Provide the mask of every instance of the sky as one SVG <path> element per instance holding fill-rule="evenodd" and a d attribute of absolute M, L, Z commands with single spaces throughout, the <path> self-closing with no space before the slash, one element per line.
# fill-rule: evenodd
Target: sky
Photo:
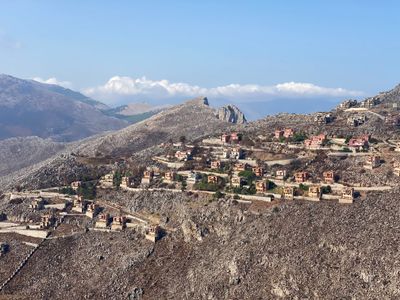
<path fill-rule="evenodd" d="M 391 88 L 400 82 L 399 68 L 400 32 L 400 1 L 339 0 L 331 1 L 296 0 L 268 1 L 205 0 L 201 1 L 170 1 L 34 0 L 0 0 L 0 72 L 22 78 L 63 85 L 114 106 L 130 102 L 144 101 L 156 104 L 175 103 L 201 94 L 218 103 L 233 102 L 253 114 L 274 112 L 281 107 L 298 112 L 321 109 L 347 98 L 362 98 Z"/>

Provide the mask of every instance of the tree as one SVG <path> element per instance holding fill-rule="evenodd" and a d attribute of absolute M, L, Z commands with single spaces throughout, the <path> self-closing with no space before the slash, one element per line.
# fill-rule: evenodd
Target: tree
<path fill-rule="evenodd" d="M 183 144 L 187 143 L 186 142 L 186 137 L 184 136 L 180 136 L 179 141 Z"/>
<path fill-rule="evenodd" d="M 115 171 L 113 178 L 113 183 L 114 187 L 119 188 L 121 183 L 122 183 L 122 175 L 120 171 Z"/>

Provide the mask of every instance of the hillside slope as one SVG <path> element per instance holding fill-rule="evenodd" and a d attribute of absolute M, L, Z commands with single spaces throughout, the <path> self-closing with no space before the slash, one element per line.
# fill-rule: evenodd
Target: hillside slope
<path fill-rule="evenodd" d="M 100 132 L 119 129 L 127 125 L 126 121 L 120 120 L 106 115 L 96 107 L 102 106 L 97 102 L 80 94 L 57 86 L 44 84 L 29 80 L 24 80 L 5 75 L 0 75 L 0 139 L 4 139 L 12 137 L 37 136 L 44 138 L 50 138 L 57 141 L 71 141 L 84 138 Z"/>

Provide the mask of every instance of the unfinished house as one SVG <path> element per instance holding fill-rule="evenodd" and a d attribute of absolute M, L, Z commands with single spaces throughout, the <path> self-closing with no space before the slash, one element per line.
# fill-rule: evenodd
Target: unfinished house
<path fill-rule="evenodd" d="M 112 172 L 110 173 L 105 175 L 101 178 L 99 182 L 101 187 L 106 188 L 112 188 L 113 186 L 114 172 Z"/>
<path fill-rule="evenodd" d="M 323 172 L 323 179 L 325 183 L 332 184 L 335 182 L 335 175 L 333 171 L 327 171 Z"/>
<path fill-rule="evenodd" d="M 380 163 L 381 161 L 380 156 L 376 156 L 375 155 L 367 157 L 366 164 L 363 166 L 367 169 L 373 169 L 379 167 L 381 163 Z"/>
<path fill-rule="evenodd" d="M 286 170 L 277 170 L 275 174 L 275 177 L 280 180 L 284 180 L 284 178 L 285 178 L 287 174 Z"/>
<path fill-rule="evenodd" d="M 358 114 L 353 116 L 352 116 L 347 119 L 347 125 L 354 127 L 360 126 L 360 125 L 364 124 L 367 120 L 367 116 L 364 114 Z"/>
<path fill-rule="evenodd" d="M 161 237 L 161 233 L 162 231 L 160 227 L 156 225 L 149 225 L 151 226 L 147 226 L 145 230 L 145 238 L 150 241 L 155 242 Z"/>
<path fill-rule="evenodd" d="M 342 196 L 339 199 L 339 203 L 353 203 L 354 199 L 354 188 L 349 187 L 345 187 L 342 192 Z"/>
<path fill-rule="evenodd" d="M 113 219 L 111 226 L 111 230 L 123 230 L 125 228 L 126 218 L 123 216 L 114 216 Z"/>
<path fill-rule="evenodd" d="M 242 177 L 237 176 L 233 176 L 231 179 L 231 183 L 232 187 L 242 187 L 244 184 L 244 178 Z"/>
<path fill-rule="evenodd" d="M 394 162 L 393 167 L 393 174 L 397 176 L 400 176 L 400 163 L 399 161 L 395 161 L 397 162 Z"/>
<path fill-rule="evenodd" d="M 264 181 L 257 181 L 256 184 L 256 192 L 260 194 L 263 193 L 267 192 L 267 183 Z"/>
<path fill-rule="evenodd" d="M 86 208 L 86 210 L 85 215 L 92 219 L 96 216 L 99 210 L 100 209 L 98 205 L 94 203 L 89 203 Z"/>
<path fill-rule="evenodd" d="M 172 171 L 168 171 L 170 172 L 166 172 L 163 177 L 163 181 L 167 183 L 173 183 L 171 182 L 175 181 L 176 176 L 176 172 Z"/>
<path fill-rule="evenodd" d="M 191 171 L 188 175 L 188 176 L 186 181 L 188 185 L 193 185 L 199 182 L 201 177 L 199 173 Z"/>
<path fill-rule="evenodd" d="M 294 187 L 289 186 L 285 186 L 284 188 L 283 186 L 283 195 L 284 199 L 291 200 L 295 199 L 294 198 Z"/>
<path fill-rule="evenodd" d="M 212 161 L 210 167 L 211 165 L 211 169 L 220 170 L 222 167 L 222 162 L 219 160 L 215 160 L 217 161 Z"/>
<path fill-rule="evenodd" d="M 120 187 L 123 188 L 129 188 L 133 187 L 134 183 L 134 178 L 129 176 L 124 176 L 123 178 L 122 176 Z"/>
<path fill-rule="evenodd" d="M 83 198 L 82 196 L 76 196 L 75 198 L 74 196 L 72 210 L 76 212 L 83 213 L 85 212 L 86 206 L 86 202 Z"/>
<path fill-rule="evenodd" d="M 338 105 L 337 109 L 342 110 L 357 106 L 358 102 L 357 100 L 349 99 L 350 100 L 346 100 L 339 104 L 339 107 Z"/>
<path fill-rule="evenodd" d="M 219 182 L 219 177 L 214 175 L 209 175 L 207 178 L 207 182 L 211 184 L 218 184 Z"/>
<path fill-rule="evenodd" d="M 45 201 L 42 197 L 38 197 L 38 198 L 33 199 L 30 205 L 28 206 L 32 209 L 35 210 L 41 210 L 45 208 Z"/>
<path fill-rule="evenodd" d="M 318 199 L 318 200 L 320 199 L 322 194 L 321 189 L 319 186 L 310 186 L 309 189 L 308 193 L 308 197 Z"/>
<path fill-rule="evenodd" d="M 315 122 L 320 125 L 322 125 L 326 124 L 331 123 L 333 119 L 332 114 L 328 113 L 329 114 L 320 114 L 322 113 L 318 114 L 314 117 L 314 122 Z"/>
<path fill-rule="evenodd" d="M 141 179 L 141 184 L 146 185 L 147 185 L 151 184 L 152 181 L 154 176 L 154 172 L 149 170 L 145 170 L 147 171 L 144 171 L 142 181 Z"/>
<path fill-rule="evenodd" d="M 45 215 L 41 217 L 40 228 L 43 229 L 48 229 L 53 226 L 55 225 L 56 221 L 57 221 L 55 216 L 51 214 L 47 215 Z"/>
<path fill-rule="evenodd" d="M 306 182 L 309 176 L 307 172 L 303 172 L 304 171 L 300 172 L 296 172 L 295 175 L 295 182 L 298 183 L 302 183 Z"/>
<path fill-rule="evenodd" d="M 360 105 L 362 107 L 368 108 L 372 108 L 377 105 L 381 103 L 380 102 L 379 98 L 373 97 L 371 98 L 369 98 L 361 102 Z"/>
<path fill-rule="evenodd" d="M 96 228 L 107 228 L 109 226 L 110 222 L 109 223 L 110 215 L 107 213 L 100 213 L 96 222 L 95 225 Z"/>
<path fill-rule="evenodd" d="M 264 168 L 257 166 L 253 167 L 252 168 L 252 172 L 258 177 L 263 177 L 264 175 Z"/>

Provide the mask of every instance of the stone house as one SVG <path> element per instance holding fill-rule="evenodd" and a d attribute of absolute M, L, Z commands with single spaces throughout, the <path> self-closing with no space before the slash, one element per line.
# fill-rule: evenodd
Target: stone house
<path fill-rule="evenodd" d="M 107 174 L 102 177 L 99 182 L 101 187 L 106 188 L 112 188 L 113 186 L 113 181 L 115 172 L 114 171 L 112 172 Z"/>
<path fill-rule="evenodd" d="M 288 186 L 284 186 L 283 189 L 283 195 L 284 199 L 293 200 L 294 198 L 294 187 Z"/>
<path fill-rule="evenodd" d="M 306 182 L 309 176 L 310 175 L 306 172 L 302 171 L 303 172 L 296 172 L 295 175 L 295 182 L 299 183 L 303 183 Z"/>
<path fill-rule="evenodd" d="M 286 177 L 287 173 L 286 170 L 282 169 L 283 170 L 277 170 L 275 174 L 275 177 L 280 180 L 282 180 Z"/>
<path fill-rule="evenodd" d="M 43 198 L 42 197 L 38 197 L 38 198 L 33 199 L 29 207 L 32 209 L 36 210 L 40 210 L 44 209 L 45 205 L 45 202 Z"/>
<path fill-rule="evenodd" d="M 309 188 L 308 195 L 311 199 L 312 198 L 320 199 L 322 194 L 321 189 L 319 186 L 310 186 Z"/>
<path fill-rule="evenodd" d="M 121 182 L 120 187 L 123 188 L 129 188 L 133 186 L 134 182 L 134 178 L 129 176 L 123 176 Z"/>
<path fill-rule="evenodd" d="M 354 188 L 348 187 L 347 187 L 342 190 L 342 195 L 340 199 L 339 198 L 339 203 L 353 203 L 354 199 Z"/>
<path fill-rule="evenodd" d="M 150 241 L 155 242 L 161 237 L 161 233 L 162 231 L 160 226 L 156 225 L 149 225 L 151 226 L 147 226 L 145 230 L 145 238 Z"/>
<path fill-rule="evenodd" d="M 264 181 L 257 181 L 256 184 L 256 192 L 259 193 L 263 193 L 267 192 L 267 183 Z"/>
<path fill-rule="evenodd" d="M 257 166 L 253 167 L 252 168 L 252 172 L 258 177 L 263 177 L 264 175 L 264 168 Z"/>
<path fill-rule="evenodd" d="M 333 184 L 335 181 L 335 175 L 333 171 L 327 171 L 323 172 L 323 178 L 325 183 Z"/>
<path fill-rule="evenodd" d="M 43 215 L 41 218 L 40 228 L 43 229 L 47 229 L 55 225 L 56 221 L 57 221 L 55 216 L 51 214 L 47 214 L 49 215 Z"/>

